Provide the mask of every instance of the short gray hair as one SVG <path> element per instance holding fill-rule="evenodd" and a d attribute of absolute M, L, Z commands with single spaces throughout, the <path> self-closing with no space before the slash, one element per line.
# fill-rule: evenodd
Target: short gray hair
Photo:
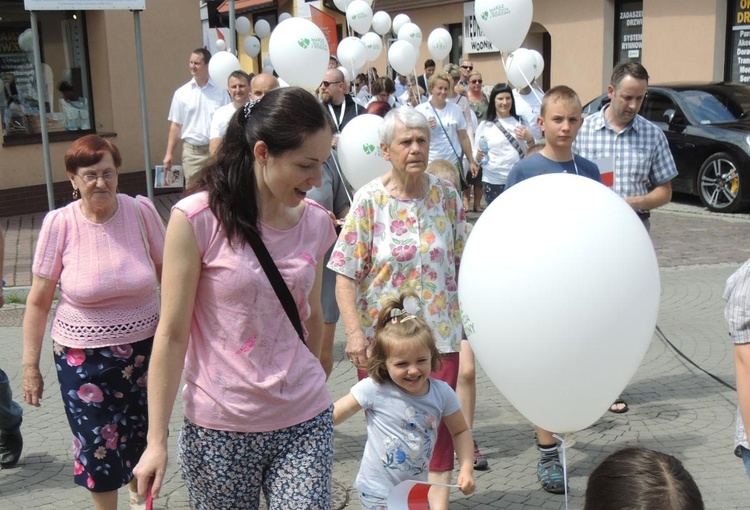
<path fill-rule="evenodd" d="M 402 107 L 391 109 L 386 115 L 383 122 L 379 128 L 379 135 L 381 143 L 389 147 L 393 140 L 395 130 L 397 123 L 401 123 L 406 127 L 412 129 L 420 129 L 426 132 L 429 142 L 431 131 L 427 118 L 420 112 L 408 106 L 402 106 Z"/>

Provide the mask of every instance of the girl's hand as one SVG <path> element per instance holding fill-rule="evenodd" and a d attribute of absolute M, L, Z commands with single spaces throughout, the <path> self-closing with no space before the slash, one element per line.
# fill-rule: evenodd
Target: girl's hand
<path fill-rule="evenodd" d="M 150 492 L 154 499 L 158 498 L 160 490 L 162 486 L 167 464 L 167 452 L 163 447 L 148 445 L 140 460 L 133 470 L 133 474 L 137 480 L 137 491 L 140 496 L 146 498 Z"/>
<path fill-rule="evenodd" d="M 457 480 L 457 485 L 458 487 L 464 495 L 469 495 L 473 493 L 475 489 L 475 481 L 473 477 L 473 469 L 469 469 L 468 472 L 460 471 Z"/>

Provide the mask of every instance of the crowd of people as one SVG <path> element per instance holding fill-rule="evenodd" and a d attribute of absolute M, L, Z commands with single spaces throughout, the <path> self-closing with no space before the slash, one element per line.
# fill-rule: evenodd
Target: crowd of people
<path fill-rule="evenodd" d="M 470 232 L 466 211 L 479 212 L 518 182 L 546 173 L 573 173 L 601 182 L 602 171 L 615 172 L 614 188 L 649 227 L 649 211 L 668 202 L 676 169 L 662 132 L 638 115 L 649 77 L 642 65 L 630 61 L 615 67 L 608 89 L 611 103 L 584 122 L 581 102 L 573 89 L 562 84 L 544 92 L 534 83 L 519 90 L 500 82 L 486 95 L 482 75 L 468 58 L 440 70 L 428 59 L 421 76 L 379 76 L 373 67 L 349 83 L 334 57 L 315 95 L 298 87 L 283 87 L 272 74 L 231 73 L 224 92 L 208 75 L 209 52 L 200 48 L 190 54 L 191 81 L 176 90 L 169 112 L 170 128 L 164 166 L 172 166 L 180 142 L 186 182 L 185 196 L 173 207 L 166 231 L 151 201 L 117 193 L 122 157 L 115 144 L 94 134 L 75 140 L 64 157 L 74 201 L 46 216 L 37 244 L 23 330 L 23 400 L 32 407 L 40 405 L 44 389 L 40 359 L 47 317 L 59 285 L 60 295 L 50 333 L 56 371 L 74 446 L 74 482 L 90 491 L 97 509 L 117 509 L 117 489 L 129 485 L 131 508 L 142 508 L 162 490 L 169 455 L 168 424 L 180 388 L 185 416 L 176 454 L 193 509 L 257 508 L 262 496 L 272 508 L 329 508 L 331 495 L 334 426 L 364 409 L 368 436 L 355 484 L 363 510 L 384 510 L 391 489 L 406 479 L 436 482 L 428 497 L 433 510 L 447 509 L 457 459 L 459 468 L 454 484 L 467 496 L 475 490 L 474 471 L 490 467 L 472 434 L 476 396 L 475 360 L 463 328 L 457 290 L 462 253 Z M 590 475 L 585 508 L 642 508 L 703 509 L 700 491 L 677 458 L 649 450 L 629 447 L 610 456 Z M 347 123 L 362 113 L 381 114 L 380 147 L 391 169 L 354 192 L 345 180 L 336 155 L 337 138 Z M 12 401 L 6 374 L 0 370 L 0 466 L 13 467 L 21 456 L 21 408 Z M 739 376 L 747 382 L 748 268 L 728 284 Z M 535 426 L 539 484 L 548 492 L 565 493 L 566 482 L 554 432 Z M 345 353 L 360 381 L 334 403 L 325 385 L 332 370 L 335 326 L 340 316 L 346 331 Z M 740 392 L 740 415 L 750 422 L 750 398 Z M 750 466 L 746 433 L 738 443 L 746 466 Z M 624 150 L 635 143 L 644 154 L 632 159 Z M 609 410 L 626 413 L 628 404 L 619 398 Z"/>

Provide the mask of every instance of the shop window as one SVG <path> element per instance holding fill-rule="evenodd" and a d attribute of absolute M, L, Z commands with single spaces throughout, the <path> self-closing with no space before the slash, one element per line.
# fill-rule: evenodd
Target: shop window
<path fill-rule="evenodd" d="M 725 60 L 726 65 L 725 76 L 727 81 L 746 84 L 750 84 L 750 0 L 731 0 L 726 3 L 728 7 L 727 30 L 727 40 Z"/>
<path fill-rule="evenodd" d="M 614 59 L 616 63 L 630 61 L 642 62 L 642 36 L 643 14 L 643 1 L 615 0 L 615 32 Z"/>
<path fill-rule="evenodd" d="M 2 80 L 2 90 L 0 94 L 0 120 L 2 124 L 3 146 L 24 143 L 38 143 L 40 139 L 40 112 L 45 112 L 50 139 L 69 133 L 92 132 L 94 124 L 87 65 L 84 11 L 38 11 L 37 16 L 43 74 L 44 99 L 40 105 L 37 94 L 37 78 L 34 67 L 33 40 L 29 12 L 24 9 L 23 0 L 3 1 L 3 11 L 0 20 L 0 76 Z"/>

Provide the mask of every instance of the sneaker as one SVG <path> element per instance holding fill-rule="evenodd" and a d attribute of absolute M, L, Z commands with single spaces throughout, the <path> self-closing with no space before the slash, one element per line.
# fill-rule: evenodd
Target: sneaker
<path fill-rule="evenodd" d="M 539 461 L 537 471 L 538 479 L 543 489 L 548 492 L 556 494 L 564 494 L 565 490 L 564 469 L 558 458 L 550 461 L 546 462 Z"/>
<path fill-rule="evenodd" d="M 474 461 L 473 465 L 475 470 L 483 471 L 489 469 L 488 461 L 487 456 L 480 452 L 478 445 L 476 441 L 474 441 L 474 451 L 473 455 L 474 457 Z"/>
<path fill-rule="evenodd" d="M 19 426 L 9 431 L 0 431 L 0 467 L 4 469 L 11 468 L 17 464 L 21 456 L 23 441 Z"/>

